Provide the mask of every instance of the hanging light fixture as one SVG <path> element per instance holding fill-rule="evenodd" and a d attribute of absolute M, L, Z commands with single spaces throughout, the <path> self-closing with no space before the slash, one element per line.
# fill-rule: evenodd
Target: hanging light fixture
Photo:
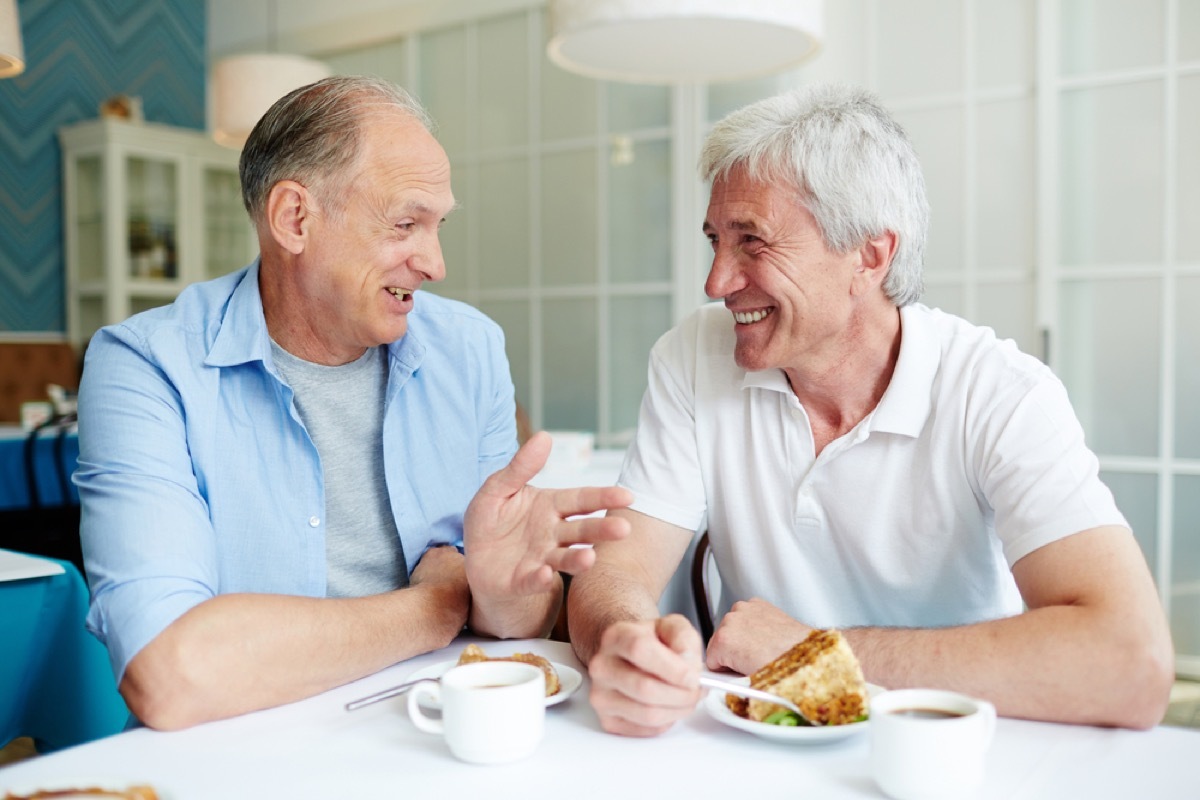
<path fill-rule="evenodd" d="M 273 0 L 268 6 L 268 52 L 233 56 L 220 60 L 213 69 L 213 137 L 219 144 L 235 149 L 242 147 L 254 126 L 272 104 L 292 90 L 329 76 L 332 70 L 324 63 L 302 56 L 274 52 L 275 24 L 275 5 Z"/>
<path fill-rule="evenodd" d="M 822 0 L 549 0 L 551 38 L 548 44 L 548 57 L 564 69 L 598 79 L 643 83 L 722 82 L 767 75 L 798 64 L 818 51 L 823 33 Z"/>
<path fill-rule="evenodd" d="M 19 17 L 16 0 L 0 0 L 0 78 L 7 78 L 21 74 L 25 68 L 25 62 Z"/>

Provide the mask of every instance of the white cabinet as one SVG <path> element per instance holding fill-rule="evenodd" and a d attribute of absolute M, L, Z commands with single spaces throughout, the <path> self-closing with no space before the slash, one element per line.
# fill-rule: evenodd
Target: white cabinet
<path fill-rule="evenodd" d="M 203 132 L 154 124 L 98 119 L 64 127 L 59 132 L 63 156 L 64 236 L 66 260 L 66 300 L 68 339 L 80 348 L 99 327 L 123 320 L 134 313 L 170 302 L 185 285 L 221 275 L 249 263 L 257 253 L 257 240 L 241 201 L 236 152 L 215 144 Z"/>

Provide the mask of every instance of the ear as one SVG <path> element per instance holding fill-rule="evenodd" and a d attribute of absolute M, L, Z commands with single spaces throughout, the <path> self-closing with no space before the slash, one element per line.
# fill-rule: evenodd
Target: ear
<path fill-rule="evenodd" d="M 858 248 L 859 260 L 853 279 L 852 290 L 857 294 L 862 294 L 882 284 L 887 275 L 898 246 L 898 235 L 892 231 L 886 231 L 868 239 Z"/>
<path fill-rule="evenodd" d="M 298 256 L 305 248 L 307 238 L 308 224 L 312 218 L 311 196 L 306 187 L 294 181 L 284 179 L 273 186 L 268 195 L 266 207 L 266 224 L 271 237 L 285 250 Z"/>

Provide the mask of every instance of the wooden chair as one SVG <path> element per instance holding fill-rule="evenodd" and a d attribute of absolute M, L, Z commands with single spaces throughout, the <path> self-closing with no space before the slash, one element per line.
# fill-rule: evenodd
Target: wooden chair
<path fill-rule="evenodd" d="M 709 569 L 714 566 L 711 562 L 711 554 L 708 531 L 704 531 L 697 543 L 692 562 L 691 585 L 701 636 L 706 645 L 714 633 L 713 613 L 710 598 L 710 582 Z"/>

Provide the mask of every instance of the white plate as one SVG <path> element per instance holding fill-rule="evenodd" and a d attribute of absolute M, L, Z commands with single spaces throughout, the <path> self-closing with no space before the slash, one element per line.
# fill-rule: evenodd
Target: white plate
<path fill-rule="evenodd" d="M 579 671 L 569 666 L 552 661 L 551 664 L 558 674 L 560 685 L 560 690 L 556 694 L 545 697 L 545 705 L 549 707 L 565 701 L 582 685 L 582 676 Z M 416 671 L 403 679 L 407 682 L 428 678 L 439 678 L 446 672 L 457 664 L 457 660 L 449 660 L 435 664 Z M 438 704 L 430 703 L 431 707 L 436 708 Z"/>
<path fill-rule="evenodd" d="M 725 692 L 720 690 L 710 690 L 704 701 L 704 708 L 714 719 L 729 726 L 772 740 L 815 744 L 837 741 L 865 732 L 870 720 L 842 725 L 813 727 L 809 726 L 785 726 L 770 724 L 743 718 L 733 713 L 725 704 Z M 882 691 L 882 687 L 868 684 L 868 691 L 872 697 Z M 734 680 L 739 683 L 748 684 L 750 679 L 743 677 Z"/>

